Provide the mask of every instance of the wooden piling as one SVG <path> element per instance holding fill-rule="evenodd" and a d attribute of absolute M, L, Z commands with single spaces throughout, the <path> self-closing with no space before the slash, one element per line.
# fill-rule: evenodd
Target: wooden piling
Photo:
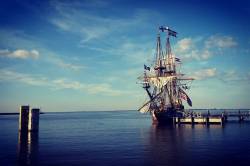
<path fill-rule="evenodd" d="M 30 110 L 29 115 L 29 119 L 28 130 L 31 131 L 38 131 L 39 127 L 39 119 L 40 109 L 38 108 L 34 108 Z"/>
<path fill-rule="evenodd" d="M 221 125 L 224 125 L 224 119 L 225 118 L 221 117 Z"/>
<path fill-rule="evenodd" d="M 209 125 L 209 116 L 207 116 L 206 119 L 206 125 Z"/>
<path fill-rule="evenodd" d="M 22 132 L 27 131 L 28 131 L 28 127 L 29 113 L 29 106 L 22 106 L 20 107 L 19 120 L 19 131 L 24 131 Z"/>
<path fill-rule="evenodd" d="M 173 122 L 174 126 L 176 124 L 178 124 L 178 117 L 173 117 Z"/>

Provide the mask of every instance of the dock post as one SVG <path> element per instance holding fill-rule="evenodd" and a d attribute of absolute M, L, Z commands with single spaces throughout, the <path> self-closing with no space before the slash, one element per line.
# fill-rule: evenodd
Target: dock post
<path fill-rule="evenodd" d="M 238 114 L 239 120 L 239 122 L 242 122 L 244 119 L 243 114 L 242 116 L 240 109 L 239 111 L 239 116 Z"/>
<path fill-rule="evenodd" d="M 27 105 L 25 106 L 20 106 L 19 117 L 19 131 L 26 132 L 28 131 L 28 127 L 29 113 L 29 106 Z"/>
<path fill-rule="evenodd" d="M 180 125 L 181 121 L 179 116 L 178 119 L 178 125 Z"/>
<path fill-rule="evenodd" d="M 224 117 L 221 117 L 221 124 L 223 127 L 224 123 Z"/>
<path fill-rule="evenodd" d="M 228 114 L 225 109 L 224 114 L 224 122 L 227 122 L 228 120 Z"/>
<path fill-rule="evenodd" d="M 206 119 L 206 124 L 208 127 L 209 123 L 209 116 L 207 116 Z"/>
<path fill-rule="evenodd" d="M 192 115 L 191 120 L 192 125 L 194 125 L 194 115 L 193 117 Z"/>
<path fill-rule="evenodd" d="M 173 117 L 173 125 L 176 125 L 176 118 L 178 117 Z"/>
<path fill-rule="evenodd" d="M 221 117 L 221 125 L 223 125 L 225 120 L 225 117 L 224 112 L 222 112 Z"/>
<path fill-rule="evenodd" d="M 38 131 L 39 129 L 39 119 L 40 109 L 38 108 L 32 108 L 29 113 L 29 121 L 28 130 L 31 131 Z"/>

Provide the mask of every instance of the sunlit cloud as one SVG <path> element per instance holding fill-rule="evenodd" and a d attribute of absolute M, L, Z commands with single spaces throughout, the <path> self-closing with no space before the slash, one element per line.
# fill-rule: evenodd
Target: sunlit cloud
<path fill-rule="evenodd" d="M 176 51 L 183 53 L 184 52 L 189 51 L 192 47 L 193 46 L 193 42 L 191 38 L 184 38 L 180 40 L 179 40 L 176 45 Z"/>
<path fill-rule="evenodd" d="M 214 78 L 217 74 L 217 69 L 215 68 L 206 68 L 208 69 L 204 69 L 193 72 L 193 73 L 192 77 L 197 80 L 202 80 L 210 78 Z"/>
<path fill-rule="evenodd" d="M 49 57 L 48 57 L 47 61 L 51 61 L 49 62 L 52 63 L 60 67 L 60 68 L 67 69 L 71 70 L 76 71 L 86 68 L 86 67 L 82 65 L 78 65 L 68 62 L 67 62 L 64 60 L 55 56 L 51 56 Z"/>
<path fill-rule="evenodd" d="M 209 37 L 207 41 L 205 41 L 205 47 L 208 48 L 216 47 L 219 48 L 229 48 L 237 46 L 238 43 L 235 41 L 233 37 L 229 36 L 222 36 L 218 35 L 214 35 L 210 37 Z"/>
<path fill-rule="evenodd" d="M 29 50 L 22 49 L 18 49 L 13 51 L 7 50 L 9 49 L 3 49 L 5 50 L 0 50 L 0 57 L 16 58 L 21 59 L 29 59 L 27 58 L 37 59 L 39 56 L 40 55 L 38 51 L 34 49 L 29 51 Z"/>
<path fill-rule="evenodd" d="M 177 56 L 179 56 L 185 61 L 189 61 L 193 60 L 202 61 L 207 60 L 213 57 L 218 55 L 218 49 L 220 49 L 220 51 L 224 51 L 226 49 L 231 48 L 237 46 L 237 43 L 232 36 L 223 36 L 213 35 L 207 38 L 184 38 L 178 41 L 176 45 L 175 44 L 175 49 Z"/>

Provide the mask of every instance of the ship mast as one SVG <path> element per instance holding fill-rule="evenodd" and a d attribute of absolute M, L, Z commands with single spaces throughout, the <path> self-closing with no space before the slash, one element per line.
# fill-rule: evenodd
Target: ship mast
<path fill-rule="evenodd" d="M 162 77 L 164 73 L 163 70 L 166 69 L 165 65 L 163 60 L 164 58 L 161 45 L 160 33 L 158 33 L 157 38 L 156 53 L 156 57 L 155 66 L 154 68 L 156 72 L 156 75 L 160 77 L 161 75 Z"/>
<path fill-rule="evenodd" d="M 165 70 L 163 75 L 164 77 L 168 77 L 170 78 L 169 82 L 166 86 L 168 93 L 169 101 L 172 107 L 174 107 L 178 96 L 177 95 L 177 79 L 175 62 L 175 58 L 171 51 L 170 38 L 170 36 L 176 37 L 177 34 L 178 33 L 172 30 L 168 28 L 170 27 L 165 27 L 161 26 L 159 29 L 160 31 L 165 32 L 166 32 L 166 48 L 165 55 L 163 59 L 165 60 L 164 63 L 165 66 L 164 67 Z"/>

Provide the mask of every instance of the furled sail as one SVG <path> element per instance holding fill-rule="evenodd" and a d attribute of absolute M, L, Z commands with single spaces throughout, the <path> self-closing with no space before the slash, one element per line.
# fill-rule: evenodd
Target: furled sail
<path fill-rule="evenodd" d="M 168 83 L 172 78 L 177 77 L 175 76 L 170 76 L 168 77 L 149 77 L 147 78 L 149 83 L 150 83 L 156 86 L 157 87 L 161 88 L 162 87 Z"/>
<path fill-rule="evenodd" d="M 151 101 L 149 101 L 145 103 L 138 111 L 142 113 L 145 113 L 149 111 Z"/>

